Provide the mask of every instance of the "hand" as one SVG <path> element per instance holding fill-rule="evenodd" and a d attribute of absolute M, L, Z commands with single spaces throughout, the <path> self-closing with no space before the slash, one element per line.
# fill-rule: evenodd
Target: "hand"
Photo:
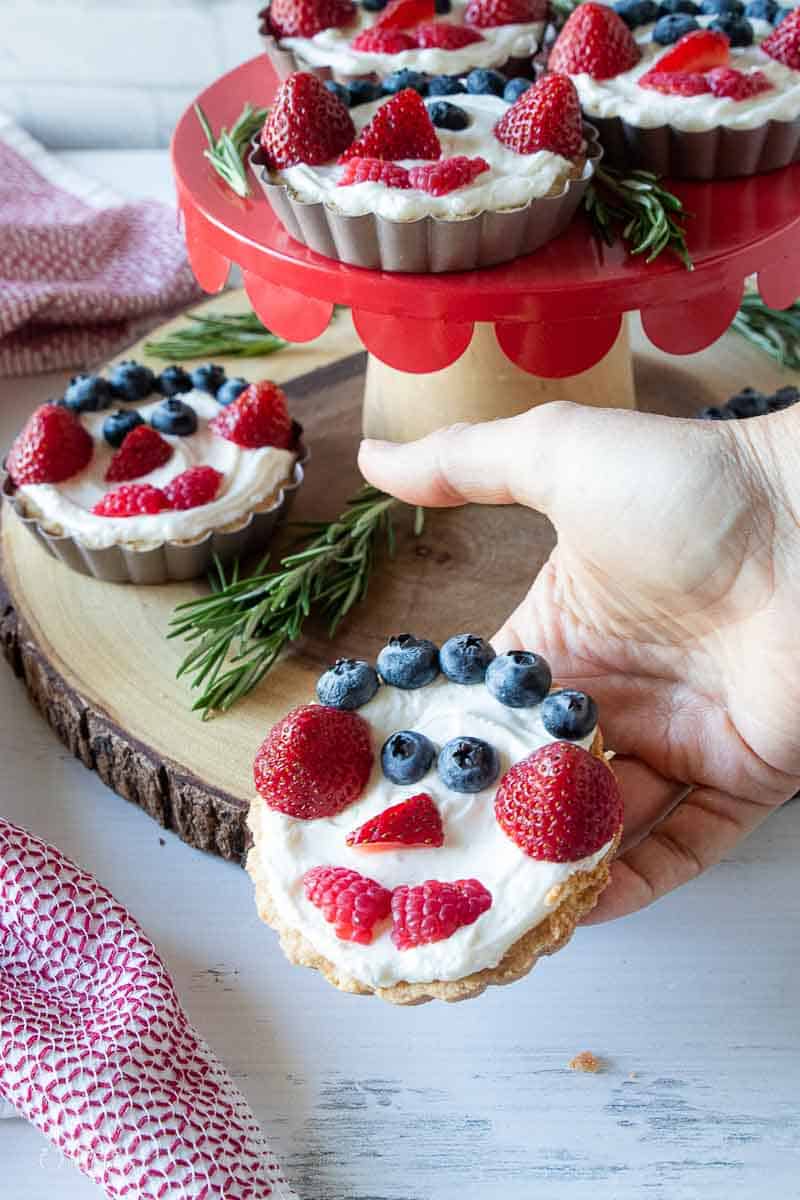
<path fill-rule="evenodd" d="M 794 474 L 785 458 L 800 441 L 800 413 L 790 411 L 747 422 L 703 423 L 555 402 L 512 419 L 443 430 L 408 446 L 365 441 L 359 464 L 369 482 L 409 502 L 429 506 L 522 503 L 547 514 L 557 530 L 558 544 L 528 593 L 493 639 L 497 651 L 526 647 L 544 654 L 557 681 L 587 690 L 598 702 L 606 745 L 618 752 L 614 762 L 625 801 L 625 837 L 608 886 L 590 920 L 605 920 L 637 910 L 716 863 L 800 786 L 800 494 L 792 494 Z"/>

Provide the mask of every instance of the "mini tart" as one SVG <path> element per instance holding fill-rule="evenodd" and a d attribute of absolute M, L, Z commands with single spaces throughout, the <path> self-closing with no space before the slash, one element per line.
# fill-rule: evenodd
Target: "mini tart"
<path fill-rule="evenodd" d="M 310 38 L 295 37 L 276 39 L 269 26 L 268 8 L 261 12 L 259 31 L 266 52 L 280 80 L 297 71 L 310 71 L 323 79 L 332 78 L 342 83 L 357 78 L 383 79 L 399 69 L 411 69 L 431 75 L 463 75 L 475 68 L 507 69 L 512 74 L 526 74 L 532 57 L 538 50 L 546 25 L 545 21 L 475 29 L 483 40 L 458 49 L 416 49 L 390 54 L 353 50 L 350 44 L 361 32 L 372 27 L 381 16 L 381 12 L 370 12 L 358 4 L 356 18 L 352 25 L 324 30 Z M 469 0 L 452 0 L 451 12 L 431 23 L 464 25 L 463 15 Z"/>
<path fill-rule="evenodd" d="M 191 509 L 125 518 L 109 518 L 92 515 L 91 507 L 102 495 L 124 485 L 104 482 L 103 477 L 114 452 L 103 440 L 102 425 L 110 409 L 78 414 L 78 418 L 91 435 L 96 446 L 87 468 L 60 484 L 16 485 L 7 472 L 2 471 L 2 496 L 47 552 L 75 571 L 111 583 L 157 584 L 203 577 L 218 557 L 223 562 L 265 546 L 278 522 L 284 518 L 303 479 L 308 453 L 299 437 L 292 451 L 263 446 L 260 450 L 246 450 L 206 430 L 208 421 L 221 410 L 211 395 L 195 390 L 177 397 L 194 408 L 198 416 L 198 431 L 186 437 L 161 434 L 173 447 L 173 456 L 163 467 L 129 482 L 162 487 L 188 467 L 209 464 L 222 471 L 225 477 L 215 501 Z M 119 407 L 136 408 L 144 417 L 164 399 L 155 393 L 141 401 Z M 249 461 L 254 478 L 241 484 Z"/>
<path fill-rule="evenodd" d="M 634 36 L 642 51 L 642 60 L 631 70 L 606 80 L 596 80 L 585 74 L 571 76 L 579 95 L 584 116 L 596 126 L 609 163 L 619 167 L 639 167 L 661 175 L 705 181 L 748 176 L 778 169 L 800 160 L 800 73 L 769 57 L 758 47 L 773 28 L 768 22 L 748 18 L 756 36 L 752 47 L 730 49 L 730 67 L 746 72 L 758 68 L 774 83 L 774 89 L 747 100 L 737 101 L 706 94 L 690 97 L 664 94 L 639 86 L 637 81 L 670 47 L 652 42 L 653 24 L 635 29 Z M 701 26 L 710 24 L 714 16 L 699 15 L 696 19 Z"/>
<path fill-rule="evenodd" d="M 536 250 L 565 231 L 580 204 L 602 154 L 594 128 L 584 125 L 585 153 L 574 162 L 547 151 L 522 156 L 502 145 L 493 135 L 493 128 L 510 106 L 500 98 L 487 95 L 453 95 L 445 99 L 468 113 L 471 124 L 463 131 L 437 130 L 443 159 L 459 155 L 484 157 L 492 168 L 472 184 L 437 198 L 416 189 L 392 189 L 381 183 L 362 183 L 337 188 L 343 169 L 334 163 L 317 168 L 302 164 L 278 172 L 267 168 L 261 147 L 255 144 L 250 161 L 268 202 L 289 234 L 316 252 L 351 265 L 389 271 L 427 273 L 470 270 L 506 262 Z M 350 110 L 358 135 L 384 101 L 376 101 Z"/>
<path fill-rule="evenodd" d="M 539 958 L 556 952 L 569 941 L 579 920 L 593 908 L 609 880 L 610 865 L 620 842 L 620 829 L 596 853 L 576 863 L 545 863 L 530 858 L 505 835 L 493 818 L 493 801 L 498 783 L 509 766 L 554 738 L 544 730 L 536 708 L 508 709 L 490 695 L 484 684 L 460 685 L 440 677 L 431 684 L 410 692 L 383 684 L 374 698 L 357 710 L 371 726 L 376 762 L 364 795 L 335 817 L 302 821 L 271 810 L 260 796 L 253 799 L 247 820 L 253 841 L 246 863 L 261 919 L 279 934 L 281 947 L 291 963 L 317 969 L 337 989 L 407 1006 L 438 998 L 449 1002 L 476 997 L 489 986 L 511 983 L 528 973 Z M 301 895 L 304 871 L 322 863 L 351 868 L 389 888 L 430 879 L 476 878 L 492 892 L 492 908 L 444 941 L 401 951 L 394 947 L 386 930 L 367 946 L 338 941 L 317 910 Z M 500 778 L 488 788 L 469 796 L 450 791 L 438 776 L 435 765 L 417 784 L 393 784 L 383 776 L 379 760 L 381 744 L 392 732 L 409 727 L 431 736 L 437 744 L 464 734 L 493 739 L 501 761 Z M 388 806 L 420 792 L 430 794 L 440 810 L 444 831 L 444 846 L 369 853 L 346 847 L 346 834 Z M 598 727 L 577 743 L 604 759 L 602 735 Z M 421 979 L 429 968 L 434 977 Z"/>

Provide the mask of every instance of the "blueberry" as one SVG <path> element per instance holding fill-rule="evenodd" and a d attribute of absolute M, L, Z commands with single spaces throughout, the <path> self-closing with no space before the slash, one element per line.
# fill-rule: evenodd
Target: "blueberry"
<path fill-rule="evenodd" d="M 692 15 L 697 15 L 700 11 L 700 5 L 693 0 L 661 0 L 658 6 L 658 12 L 659 16 L 681 13 Z"/>
<path fill-rule="evenodd" d="M 744 11 L 744 4 L 739 0 L 701 0 L 700 8 L 702 13 L 707 15 L 726 14 L 730 14 L 738 16 L 742 15 Z"/>
<path fill-rule="evenodd" d="M 496 656 L 494 650 L 486 640 L 479 636 L 468 634 L 461 634 L 452 637 L 445 642 L 440 651 L 440 664 L 442 672 L 448 679 L 461 684 L 477 684 L 483 682 L 488 666 Z"/>
<path fill-rule="evenodd" d="M 446 15 L 450 13 L 452 5 L 451 4 L 451 0 L 435 0 L 435 13 L 438 15 Z"/>
<path fill-rule="evenodd" d="M 699 21 L 688 15 L 679 13 L 663 16 L 657 22 L 652 33 L 653 42 L 663 45 L 671 45 L 687 34 L 700 29 Z"/>
<path fill-rule="evenodd" d="M 779 12 L 779 7 L 775 0 L 753 0 L 745 6 L 744 15 L 751 19 L 761 20 L 773 24 Z"/>
<path fill-rule="evenodd" d="M 503 99 L 512 104 L 532 86 L 533 81 L 522 77 L 514 77 L 506 83 L 503 93 Z"/>
<path fill-rule="evenodd" d="M 374 12 L 382 11 L 386 6 L 389 0 L 361 0 L 362 7 L 367 11 Z"/>
<path fill-rule="evenodd" d="M 613 6 L 614 9 L 630 29 L 649 24 L 657 20 L 658 6 L 655 0 L 616 0 Z"/>
<path fill-rule="evenodd" d="M 487 688 L 495 698 L 508 707 L 518 708 L 535 706 L 548 694 L 552 680 L 551 671 L 546 661 L 537 654 L 526 651 L 511 651 L 494 659 L 489 665 L 486 675 Z"/>
<path fill-rule="evenodd" d="M 728 38 L 732 47 L 746 47 L 752 45 L 754 40 L 754 32 L 753 27 L 748 20 L 733 14 L 722 14 L 711 22 L 708 28 L 715 31 L 724 33 Z"/>
<path fill-rule="evenodd" d="M 317 684 L 317 695 L 321 703 L 335 708 L 352 710 L 362 707 L 375 695 L 379 685 L 377 674 L 374 668 L 365 661 L 352 659 L 337 659 L 333 666 L 320 677 Z"/>
<path fill-rule="evenodd" d="M 429 77 L 423 73 L 413 70 L 404 68 L 390 74 L 382 82 L 382 93 L 388 95 L 392 95 L 404 89 L 411 88 L 423 96 L 427 94 L 428 90 Z"/>
<path fill-rule="evenodd" d="M 415 638 L 412 634 L 405 633 L 389 639 L 388 643 L 380 652 L 377 659 L 378 672 L 386 683 L 405 689 L 416 689 L 429 683 L 439 674 L 439 653 L 437 648 L 431 641 Z"/>
<path fill-rule="evenodd" d="M 742 418 L 763 415 L 768 412 L 768 397 L 755 389 L 747 387 L 729 399 L 726 407 L 737 417 Z"/>
<path fill-rule="evenodd" d="M 440 752 L 437 761 L 438 773 L 443 782 L 450 790 L 461 793 L 474 793 L 479 792 L 490 786 L 499 776 L 500 766 L 498 753 L 490 744 L 476 737 L 463 736 L 454 738 L 447 742 Z"/>
<path fill-rule="evenodd" d="M 238 396 L 243 391 L 250 385 L 248 381 L 240 377 L 233 377 L 226 380 L 219 389 L 216 395 L 216 399 L 219 404 L 226 406 L 232 403 Z"/>
<path fill-rule="evenodd" d="M 780 411 L 793 405 L 800 400 L 800 389 L 794 386 L 789 385 L 778 389 L 772 396 L 768 398 L 768 410 L 771 412 Z"/>
<path fill-rule="evenodd" d="M 351 107 L 377 100 L 382 94 L 381 85 L 369 79 L 354 79 L 345 84 L 348 95 L 348 102 Z"/>
<path fill-rule="evenodd" d="M 191 378 L 185 370 L 176 364 L 164 369 L 159 376 L 157 382 L 157 389 L 163 395 L 168 397 L 191 391 L 193 386 Z"/>
<path fill-rule="evenodd" d="M 381 752 L 381 765 L 384 775 L 393 782 L 399 784 L 415 784 L 424 777 L 430 769 L 436 756 L 436 747 L 427 737 L 417 731 L 404 730 L 393 733 L 383 745 Z"/>
<path fill-rule="evenodd" d="M 466 89 L 464 85 L 457 76 L 440 75 L 431 78 L 428 85 L 428 96 L 441 96 L 463 94 Z"/>
<path fill-rule="evenodd" d="M 72 378 L 64 393 L 64 402 L 65 406 L 75 412 L 93 412 L 107 408 L 112 401 L 113 395 L 110 383 L 102 376 L 81 374 Z"/>
<path fill-rule="evenodd" d="M 598 718 L 598 709 L 594 700 L 583 692 L 573 689 L 565 689 L 550 693 L 543 701 L 541 709 L 542 722 L 545 728 L 554 738 L 570 740 L 579 740 L 590 734 L 597 724 Z"/>
<path fill-rule="evenodd" d="M 327 79 L 324 83 L 325 88 L 340 100 L 345 106 L 349 106 L 350 102 L 350 98 L 347 88 L 343 85 L 331 79 Z"/>
<path fill-rule="evenodd" d="M 434 126 L 452 131 L 460 131 L 468 127 L 470 119 L 467 113 L 460 107 L 443 100 L 439 100 L 428 106 L 429 115 Z"/>
<path fill-rule="evenodd" d="M 107 443 L 116 449 L 120 447 L 125 437 L 131 430 L 144 423 L 143 419 L 137 409 L 120 409 L 110 413 L 105 419 L 102 428 L 103 436 Z"/>
<path fill-rule="evenodd" d="M 146 397 L 155 390 L 155 376 L 152 370 L 142 364 L 128 360 L 115 365 L 110 371 L 110 383 L 115 397 L 119 400 L 126 402 L 136 402 Z"/>
<path fill-rule="evenodd" d="M 219 389 L 225 382 L 226 376 L 224 368 L 218 365 L 208 363 L 195 368 L 191 373 L 191 380 L 194 388 L 216 396 Z"/>
<path fill-rule="evenodd" d="M 469 94 L 492 94 L 498 96 L 502 95 L 507 81 L 505 76 L 498 71 L 482 68 L 477 68 L 469 72 L 466 78 L 466 89 Z"/>
<path fill-rule="evenodd" d="M 171 397 L 164 400 L 150 415 L 149 419 L 152 427 L 161 433 L 177 436 L 189 436 L 197 430 L 197 415 L 192 407 L 176 397 Z"/>
<path fill-rule="evenodd" d="M 723 410 L 718 406 L 707 406 L 700 410 L 697 415 L 700 420 L 719 420 L 724 419 Z"/>

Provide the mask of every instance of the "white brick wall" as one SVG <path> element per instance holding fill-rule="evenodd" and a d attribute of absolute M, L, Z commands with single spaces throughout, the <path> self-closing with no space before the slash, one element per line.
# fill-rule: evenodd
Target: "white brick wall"
<path fill-rule="evenodd" d="M 5 110 L 44 144 L 56 148 L 106 147 L 122 148 L 166 146 L 178 116 L 192 98 L 217 76 L 260 51 L 257 28 L 258 0 L 0 0 L 0 110 Z"/>

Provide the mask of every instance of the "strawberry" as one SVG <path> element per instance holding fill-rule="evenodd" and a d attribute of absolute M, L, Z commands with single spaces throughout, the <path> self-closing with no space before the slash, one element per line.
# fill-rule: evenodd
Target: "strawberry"
<path fill-rule="evenodd" d="M 415 90 L 408 88 L 395 94 L 381 106 L 353 143 L 339 158 L 340 164 L 354 157 L 373 157 L 391 161 L 403 159 L 438 159 L 441 154 L 441 146 L 423 100 Z"/>
<path fill-rule="evenodd" d="M 505 145 L 519 154 L 531 154 L 541 150 L 548 150 L 571 159 L 580 153 L 583 141 L 581 109 L 574 83 L 565 76 L 551 75 L 525 91 L 503 116 L 494 129 L 495 137 Z"/>
<path fill-rule="evenodd" d="M 17 485 L 63 482 L 85 468 L 91 459 L 93 448 L 92 438 L 69 409 L 49 402 L 37 408 L 30 417 L 12 445 L 7 457 L 6 468 L 13 482 Z"/>
<path fill-rule="evenodd" d="M 96 515 L 106 517 L 129 517 L 155 514 L 170 508 L 170 503 L 165 493 L 160 489 L 148 484 L 129 484 L 108 493 L 94 505 L 92 512 Z"/>
<path fill-rule="evenodd" d="M 277 37 L 302 37 L 311 38 L 317 33 L 328 28 L 337 28 L 347 25 L 355 19 L 356 7 L 352 0 L 272 0 L 266 15 L 270 30 Z"/>
<path fill-rule="evenodd" d="M 393 922 L 392 939 L 399 951 L 447 939 L 461 927 L 474 923 L 492 904 L 492 895 L 477 879 L 462 879 L 451 883 L 431 880 L 417 886 L 404 885 L 394 889 L 391 896 L 391 907 Z"/>
<path fill-rule="evenodd" d="M 334 816 L 360 797 L 369 778 L 374 758 L 368 723 L 355 712 L 319 705 L 305 705 L 292 710 L 272 728 L 255 756 L 254 773 L 256 789 L 271 808 L 303 820 Z"/>
<path fill-rule="evenodd" d="M 270 166 L 278 170 L 299 163 L 318 165 L 333 159 L 346 148 L 355 136 L 355 129 L 348 108 L 311 73 L 297 72 L 288 77 L 279 88 L 261 135 L 261 145 Z"/>
<path fill-rule="evenodd" d="M 346 840 L 346 844 L 368 852 L 426 847 L 441 847 L 444 842 L 443 826 L 440 814 L 432 798 L 427 793 L 421 793 L 382 811 L 349 834 Z"/>
<path fill-rule="evenodd" d="M 548 7 L 547 0 L 470 0 L 465 10 L 464 17 L 465 24 L 480 28 L 493 27 L 511 24 L 523 24 L 540 22 L 546 19 Z"/>
<path fill-rule="evenodd" d="M 444 50 L 455 50 L 483 40 L 480 34 L 466 27 L 447 23 L 422 25 L 416 29 L 416 45 L 420 48 L 436 48 Z"/>
<path fill-rule="evenodd" d="M 554 862 L 574 862 L 593 854 L 613 838 L 621 828 L 623 820 L 622 800 L 615 776 L 607 764 L 576 744 L 562 741 L 547 744 L 511 767 L 502 778 L 495 797 L 495 816 L 502 829 L 527 855 L 538 860 Z"/>
<path fill-rule="evenodd" d="M 389 0 L 375 23 L 375 28 L 386 29 L 409 29 L 423 22 L 433 21 L 435 14 L 435 0 Z"/>
<path fill-rule="evenodd" d="M 490 168 L 486 160 L 481 157 L 470 158 L 465 156 L 455 156 L 430 165 L 412 167 L 409 172 L 410 185 L 435 196 L 441 196 L 468 185 Z"/>
<path fill-rule="evenodd" d="M 675 94 L 685 96 L 693 96 L 708 93 L 712 90 L 706 77 L 703 73 L 685 72 L 666 72 L 654 70 L 650 70 L 640 77 L 639 82 L 640 86 L 666 94 Z"/>
<path fill-rule="evenodd" d="M 549 56 L 548 67 L 550 71 L 569 75 L 587 73 L 594 79 L 610 78 L 630 69 L 640 60 L 641 53 L 632 33 L 620 16 L 609 6 L 590 2 L 581 4 L 571 13 L 554 44 Z"/>
<path fill-rule="evenodd" d="M 772 85 L 768 78 L 762 72 L 757 70 L 747 74 L 731 68 L 719 67 L 708 72 L 706 79 L 711 92 L 716 96 L 724 98 L 730 98 L 736 101 L 742 101 L 772 89 Z"/>
<path fill-rule="evenodd" d="M 185 510 L 209 503 L 216 497 L 223 476 L 222 473 L 206 464 L 189 468 L 171 480 L 163 490 L 171 507 L 176 510 Z"/>
<path fill-rule="evenodd" d="M 794 8 L 780 23 L 760 44 L 760 49 L 769 56 L 794 70 L 800 70 L 800 8 Z"/>
<path fill-rule="evenodd" d="M 380 29 L 373 27 L 364 30 L 354 39 L 351 45 L 354 50 L 370 53 L 397 54 L 416 48 L 416 40 L 408 34 L 398 30 L 388 29 Z"/>
<path fill-rule="evenodd" d="M 105 481 L 110 482 L 119 482 L 139 478 L 161 467 L 172 457 L 173 448 L 155 429 L 145 424 L 132 428 L 124 438 L 119 448 L 112 457 L 105 474 Z"/>
<path fill-rule="evenodd" d="M 288 413 L 284 392 L 273 382 L 265 380 L 251 385 L 242 391 L 231 404 L 223 408 L 209 423 L 208 428 L 214 433 L 242 447 L 252 449 L 267 446 L 288 450 L 294 438 L 291 419 Z"/>
<path fill-rule="evenodd" d="M 345 165 L 342 177 L 338 182 L 338 186 L 345 186 L 366 181 L 383 183 L 388 187 L 404 189 L 410 188 L 409 173 L 407 169 L 395 163 L 386 162 L 380 159 L 364 157 L 356 157 L 348 160 Z"/>
<path fill-rule="evenodd" d="M 334 925 L 336 936 L 343 940 L 366 944 L 372 943 L 376 925 L 388 917 L 390 911 L 391 893 L 375 881 L 343 867 L 319 866 L 306 872 L 303 878 L 304 891 L 308 900 L 321 910 L 326 921 Z"/>
<path fill-rule="evenodd" d="M 686 34 L 677 41 L 675 45 L 659 58 L 649 72 L 668 73 L 702 73 L 718 66 L 726 66 L 729 61 L 730 42 L 725 34 L 707 29 L 703 29 Z"/>

